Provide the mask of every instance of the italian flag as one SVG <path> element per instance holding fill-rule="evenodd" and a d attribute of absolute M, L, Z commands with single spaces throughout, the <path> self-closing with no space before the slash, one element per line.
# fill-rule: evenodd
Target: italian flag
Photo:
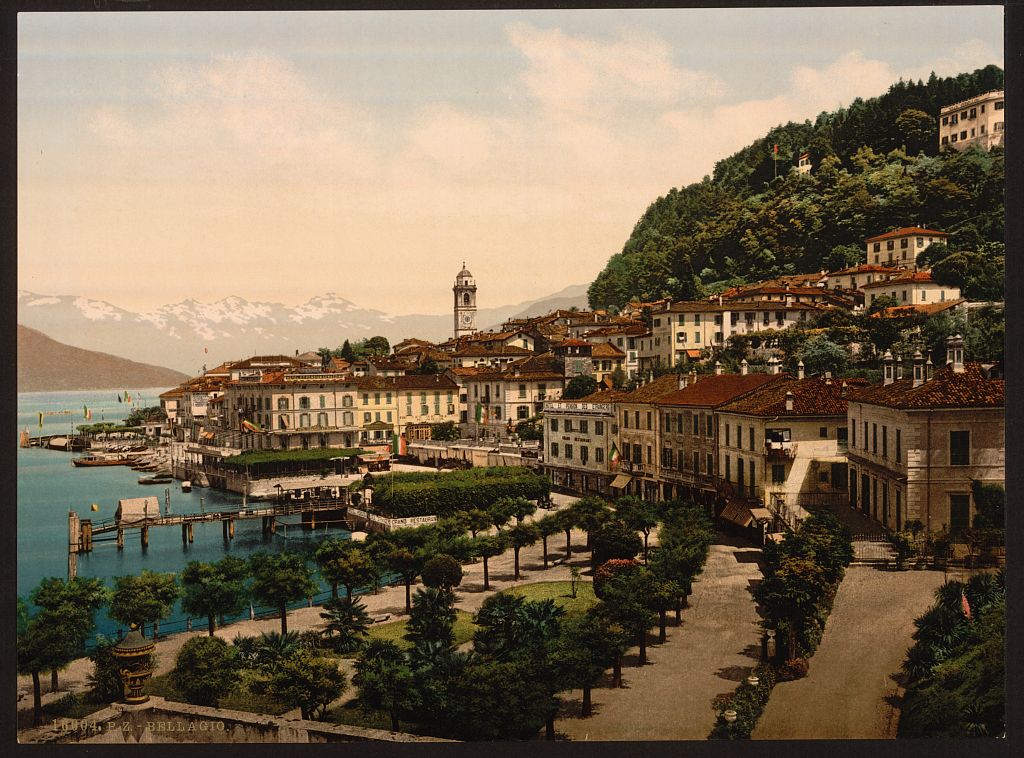
<path fill-rule="evenodd" d="M 609 456 L 609 461 L 613 468 L 618 466 L 621 457 L 618 448 L 613 440 Z"/>
<path fill-rule="evenodd" d="M 93 419 L 92 418 L 92 413 L 90 409 L 86 406 L 83 406 L 83 409 L 84 419 L 89 420 Z"/>
<path fill-rule="evenodd" d="M 403 456 L 407 454 L 407 441 L 404 434 L 399 435 L 392 432 L 392 453 L 397 456 Z"/>
<path fill-rule="evenodd" d="M 477 403 L 475 414 L 475 423 L 481 423 L 483 418 L 483 406 Z"/>
<path fill-rule="evenodd" d="M 263 432 L 264 430 L 258 425 L 252 422 L 247 420 L 243 420 L 241 425 L 244 430 L 252 432 Z"/>

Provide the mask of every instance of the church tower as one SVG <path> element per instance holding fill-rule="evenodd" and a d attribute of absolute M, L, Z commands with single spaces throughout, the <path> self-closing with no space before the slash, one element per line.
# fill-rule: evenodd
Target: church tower
<path fill-rule="evenodd" d="M 463 268 L 458 274 L 453 288 L 454 296 L 454 334 L 456 338 L 472 334 L 476 331 L 475 319 L 476 313 L 476 286 L 471 273 L 466 268 L 463 261 Z"/>

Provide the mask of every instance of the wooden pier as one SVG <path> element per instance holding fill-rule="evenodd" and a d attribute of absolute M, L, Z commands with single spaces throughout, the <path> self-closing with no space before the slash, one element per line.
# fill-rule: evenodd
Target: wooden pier
<path fill-rule="evenodd" d="M 318 524 L 340 526 L 352 532 L 353 524 L 346 514 L 351 499 L 346 497 L 339 499 L 282 500 L 269 506 L 239 508 L 226 510 L 174 515 L 160 515 L 158 505 L 151 511 L 144 513 L 141 518 L 136 514 L 122 516 L 120 507 L 116 518 L 97 521 L 81 519 L 75 510 L 68 513 L 68 580 L 77 576 L 77 554 L 92 552 L 95 543 L 115 541 L 119 550 L 124 548 L 125 532 L 132 529 L 139 529 L 142 549 L 149 546 L 149 528 L 180 525 L 183 544 L 188 545 L 194 541 L 194 525 L 198 523 L 221 522 L 223 539 L 227 541 L 234 538 L 236 521 L 261 518 L 263 536 L 275 534 L 278 528 L 277 520 L 281 517 L 299 515 L 303 529 L 315 529 Z M 113 535 L 97 541 L 96 536 Z"/>

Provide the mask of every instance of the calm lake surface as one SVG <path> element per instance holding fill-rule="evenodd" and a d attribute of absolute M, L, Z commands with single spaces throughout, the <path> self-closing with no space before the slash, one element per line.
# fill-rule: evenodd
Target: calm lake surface
<path fill-rule="evenodd" d="M 75 469 L 70 460 L 79 455 L 36 448 L 18 449 L 17 479 L 17 594 L 26 598 L 44 577 L 67 578 L 68 510 L 98 521 L 113 518 L 119 499 L 156 495 L 164 508 L 165 490 L 170 489 L 171 512 L 181 514 L 241 507 L 241 496 L 207 488 L 194 487 L 190 493 L 183 492 L 177 479 L 169 485 L 139 485 L 137 479 L 144 474 L 123 466 Z M 244 557 L 258 551 L 300 550 L 313 548 L 326 532 L 320 527 L 314 535 L 299 528 L 279 529 L 278 534 L 264 540 L 259 519 L 237 520 L 234 540 L 224 541 L 220 522 L 195 524 L 193 544 L 183 546 L 180 528 L 174 526 L 151 528 L 148 549 L 141 549 L 139 530 L 126 530 L 124 549 L 119 551 L 113 541 L 95 543 L 93 552 L 78 556 L 78 576 L 103 578 L 110 587 L 115 576 L 139 573 L 143 569 L 177 573 L 190 561 L 215 561 L 228 554 Z M 93 410 L 93 420 L 123 421 L 131 407 L 117 401 L 117 391 L 82 391 L 78 392 L 18 393 L 18 427 L 34 436 L 69 433 L 73 425 L 84 424 L 83 405 Z M 161 633 L 184 630 L 186 617 L 177 606 L 172 616 L 161 622 Z M 129 390 L 133 396 L 142 395 L 141 407 L 160 405 L 158 395 L 167 388 Z M 114 635 L 119 625 L 101 613 L 97 615 L 97 633 Z M 72 415 L 46 417 L 42 429 L 38 428 L 38 412 L 72 410 Z M 347 537 L 348 531 L 332 528 L 328 534 Z M 281 523 L 298 523 L 297 516 L 281 519 Z M 324 584 L 318 600 L 328 593 Z M 98 512 L 91 512 L 90 505 L 98 504 Z M 198 629 L 205 621 L 193 620 Z"/>

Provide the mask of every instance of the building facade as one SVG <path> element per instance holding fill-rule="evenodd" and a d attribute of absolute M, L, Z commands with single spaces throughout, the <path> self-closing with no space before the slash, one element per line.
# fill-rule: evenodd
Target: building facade
<path fill-rule="evenodd" d="M 967 100 L 945 106 L 940 109 L 939 120 L 939 150 L 952 149 L 961 151 L 973 145 L 988 150 L 995 146 L 1003 144 L 1005 131 L 1004 102 L 1004 91 L 992 91 Z"/>
<path fill-rule="evenodd" d="M 868 238 L 865 242 L 867 259 L 865 263 L 893 267 L 916 268 L 916 257 L 932 243 L 945 243 L 949 235 L 944 232 L 918 227 L 903 227 Z"/>
<path fill-rule="evenodd" d="M 929 271 L 917 271 L 915 272 L 904 272 L 903 275 L 862 285 L 861 289 L 865 298 L 864 307 L 869 308 L 876 298 L 887 295 L 897 300 L 902 305 L 920 305 L 958 300 L 961 296 L 960 288 L 950 285 L 940 284 L 934 281 Z"/>
<path fill-rule="evenodd" d="M 883 384 L 860 390 L 849 397 L 848 424 L 851 433 L 849 451 L 849 504 L 892 529 L 903 530 L 909 521 L 919 521 L 928 532 L 957 532 L 972 525 L 976 509 L 972 494 L 972 481 L 1002 485 L 1005 480 L 1004 381 L 993 377 L 992 368 L 962 361 L 962 341 L 954 340 L 950 362 L 930 375 L 919 353 L 915 356 L 910 377 L 904 378 L 887 355 Z"/>
<path fill-rule="evenodd" d="M 610 402 L 570 401 L 548 401 L 544 405 L 544 437 L 546 449 L 543 454 L 543 470 L 554 486 L 561 487 L 583 494 L 596 494 L 610 498 L 620 494 L 611 487 L 618 474 L 613 462 L 613 448 L 618 430 L 614 404 Z"/>

